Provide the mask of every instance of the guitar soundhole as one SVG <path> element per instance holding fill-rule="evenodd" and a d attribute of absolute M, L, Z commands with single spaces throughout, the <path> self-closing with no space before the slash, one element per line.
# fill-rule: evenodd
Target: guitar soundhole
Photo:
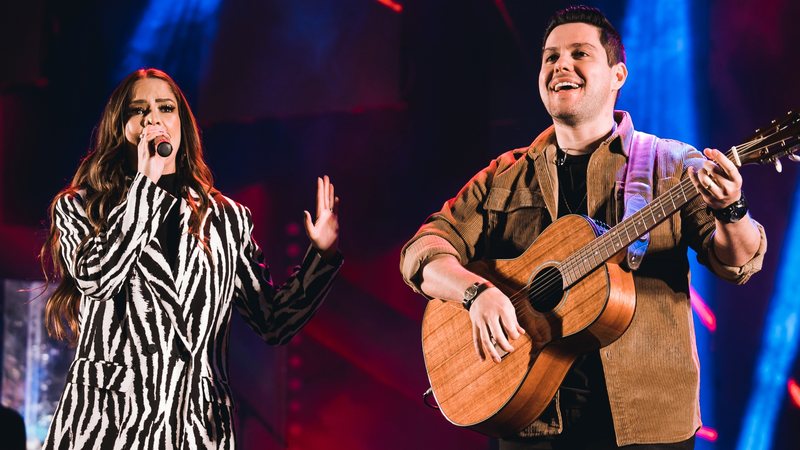
<path fill-rule="evenodd" d="M 559 270 L 555 267 L 550 266 L 544 269 L 535 275 L 530 285 L 528 293 L 528 297 L 531 304 L 534 309 L 543 313 L 551 311 L 559 304 L 563 295 L 562 287 L 563 283 L 562 276 Z"/>

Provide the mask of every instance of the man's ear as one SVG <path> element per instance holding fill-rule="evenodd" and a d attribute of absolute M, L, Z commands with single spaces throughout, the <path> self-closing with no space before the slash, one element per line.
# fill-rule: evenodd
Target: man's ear
<path fill-rule="evenodd" d="M 627 67 L 624 62 L 619 62 L 612 67 L 612 88 L 616 90 L 620 90 L 625 83 L 627 79 L 628 73 Z"/>

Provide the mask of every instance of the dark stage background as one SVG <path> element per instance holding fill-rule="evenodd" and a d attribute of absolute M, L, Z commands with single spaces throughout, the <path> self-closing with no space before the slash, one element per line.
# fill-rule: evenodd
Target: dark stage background
<path fill-rule="evenodd" d="M 236 317 L 231 342 L 232 387 L 237 398 L 240 442 L 243 449 L 489 449 L 489 439 L 454 427 L 422 403 L 421 394 L 428 387 L 420 350 L 420 321 L 425 302 L 404 285 L 398 271 L 398 250 L 419 224 L 492 158 L 508 149 L 527 145 L 549 122 L 536 90 L 541 35 L 548 15 L 568 2 L 511 0 L 320 0 L 278 1 L 68 2 L 33 0 L 4 6 L 0 27 L 0 279 L 36 280 L 42 278 L 36 257 L 43 238 L 47 203 L 73 174 L 111 89 L 127 72 L 144 65 L 166 69 L 185 90 L 203 129 L 207 158 L 222 191 L 253 209 L 255 233 L 279 282 L 308 244 L 301 228 L 302 211 L 313 207 L 316 175 L 330 174 L 341 199 L 341 245 L 347 259 L 340 278 L 320 313 L 292 343 L 283 349 L 268 348 Z M 796 71 L 800 68 L 797 33 L 800 5 L 788 0 L 713 1 L 690 8 L 694 48 L 690 66 L 700 140 L 693 145 L 727 148 L 800 103 Z M 697 448 L 736 449 L 747 412 L 768 309 L 776 286 L 793 205 L 798 168 L 786 163 L 780 177 L 768 167 L 742 169 L 752 213 L 767 229 L 769 248 L 763 272 L 742 288 L 711 281 L 705 292 L 713 293 L 717 327 L 709 346 L 715 374 L 710 426 L 719 434 L 715 442 L 702 441 Z M 800 411 L 783 389 L 771 448 L 798 448 Z M 596 2 L 621 29 L 634 0 Z M 789 378 L 800 378 L 799 365 L 793 358 Z"/>

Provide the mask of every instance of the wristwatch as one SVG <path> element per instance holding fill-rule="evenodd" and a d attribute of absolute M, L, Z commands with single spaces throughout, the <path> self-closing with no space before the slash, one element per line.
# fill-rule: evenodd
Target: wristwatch
<path fill-rule="evenodd" d="M 469 311 L 472 304 L 477 298 L 481 293 L 487 289 L 494 287 L 492 283 L 488 281 L 484 281 L 482 282 L 476 282 L 467 288 L 464 293 L 464 297 L 462 303 L 465 309 Z"/>
<path fill-rule="evenodd" d="M 724 223 L 734 223 L 745 217 L 748 211 L 748 205 L 744 195 L 742 192 L 740 199 L 724 208 L 716 209 L 710 209 L 715 218 Z"/>

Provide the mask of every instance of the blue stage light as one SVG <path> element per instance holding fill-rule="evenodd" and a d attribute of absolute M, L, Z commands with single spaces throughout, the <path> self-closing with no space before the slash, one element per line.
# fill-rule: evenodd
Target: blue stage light
<path fill-rule="evenodd" d="M 115 78 L 119 80 L 134 70 L 144 67 L 156 67 L 173 74 L 178 72 L 198 74 L 205 61 L 216 33 L 218 11 L 221 0 L 175 0 L 167 2 L 151 0 L 143 12 L 139 23 L 130 38 L 124 52 L 125 58 L 121 61 Z"/>
<path fill-rule="evenodd" d="M 692 20 L 692 2 L 684 0 L 629 0 L 621 32 L 627 55 L 629 77 L 621 92 L 618 104 L 619 108 L 631 112 L 635 128 L 661 136 L 677 139 L 698 146 L 700 139 L 697 122 L 697 109 L 694 72 L 692 68 L 694 54 Z M 714 426 L 714 369 L 715 363 L 712 352 L 712 330 L 707 329 L 695 316 L 694 324 L 701 369 L 701 408 L 704 425 Z M 689 251 L 689 260 L 692 286 L 712 309 L 715 304 L 712 280 L 708 270 L 697 263 L 695 252 Z M 705 440 L 697 440 L 696 450 L 713 449 L 713 443 Z"/>
<path fill-rule="evenodd" d="M 798 320 L 800 312 L 800 296 L 797 292 L 797 287 L 800 283 L 800 273 L 797 269 L 800 265 L 800 204 L 800 182 L 795 188 L 792 212 L 792 216 L 789 220 L 776 279 L 777 285 L 769 306 L 764 326 L 764 333 L 753 381 L 752 390 L 738 443 L 738 450 L 766 450 L 771 448 L 773 434 L 782 404 L 786 397 L 789 372 L 798 350 Z"/>

